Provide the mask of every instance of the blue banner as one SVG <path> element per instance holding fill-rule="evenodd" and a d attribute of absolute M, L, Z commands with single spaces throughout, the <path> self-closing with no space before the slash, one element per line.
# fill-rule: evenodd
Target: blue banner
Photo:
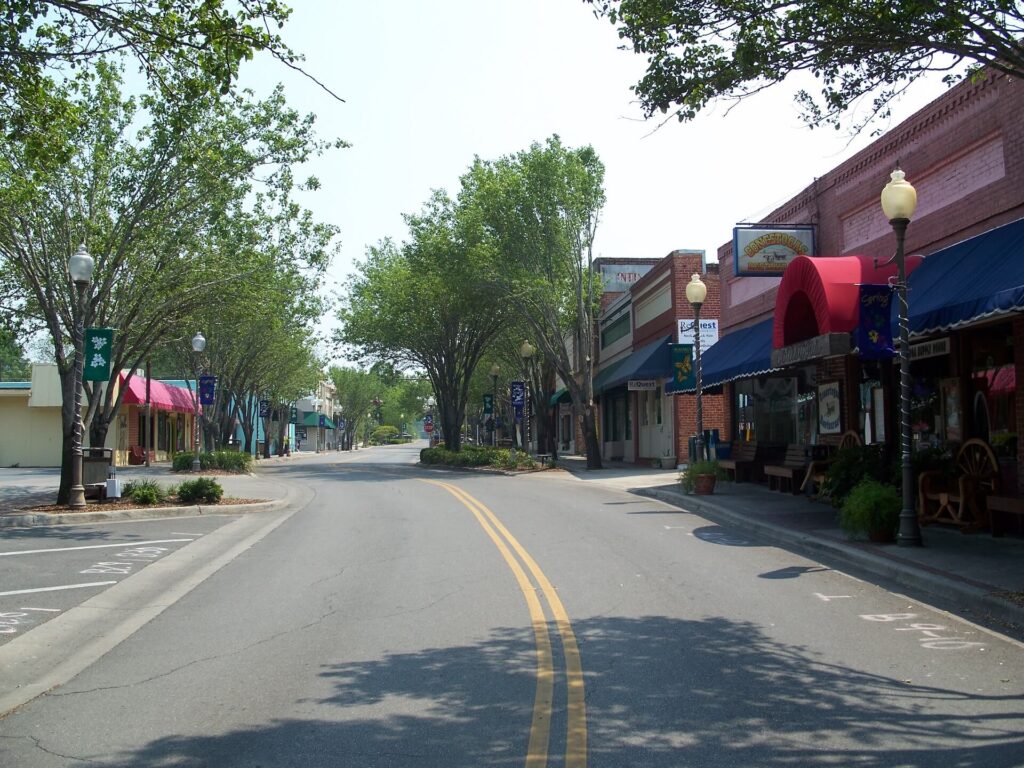
<path fill-rule="evenodd" d="M 693 356 L 693 344 L 672 344 L 671 349 L 671 366 L 670 379 L 666 384 L 665 389 L 668 393 L 696 388 L 696 371 Z"/>
<path fill-rule="evenodd" d="M 216 376 L 199 376 L 199 391 L 200 403 L 203 405 L 213 405 L 215 398 Z"/>
<path fill-rule="evenodd" d="M 889 285 L 860 285 L 859 318 L 856 333 L 856 342 L 861 359 L 874 360 L 889 359 L 895 355 L 891 325 L 891 309 L 893 290 Z"/>

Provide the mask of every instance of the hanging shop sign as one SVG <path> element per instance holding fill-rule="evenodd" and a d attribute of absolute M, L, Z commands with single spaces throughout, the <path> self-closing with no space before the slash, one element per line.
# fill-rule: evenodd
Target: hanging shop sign
<path fill-rule="evenodd" d="M 717 319 L 700 319 L 700 344 L 702 353 L 706 351 L 719 340 L 719 323 Z M 695 344 L 694 321 L 690 319 L 677 319 L 678 335 L 677 341 L 681 344 Z"/>
<path fill-rule="evenodd" d="M 762 226 L 736 226 L 733 231 L 733 257 L 735 274 L 739 276 L 756 276 L 777 277 L 782 275 L 787 265 L 796 257 L 802 255 L 815 256 L 815 231 L 813 225 Z"/>
<path fill-rule="evenodd" d="M 825 435 L 832 434 L 840 434 L 842 431 L 841 427 L 840 386 L 839 382 L 828 382 L 818 385 L 818 394 L 819 434 Z"/>
<path fill-rule="evenodd" d="M 625 292 L 648 272 L 653 265 L 649 264 L 602 264 L 600 270 L 603 292 Z"/>
<path fill-rule="evenodd" d="M 108 328 L 85 328 L 83 368 L 83 381 L 108 381 L 110 376 L 113 338 L 115 330 Z"/>

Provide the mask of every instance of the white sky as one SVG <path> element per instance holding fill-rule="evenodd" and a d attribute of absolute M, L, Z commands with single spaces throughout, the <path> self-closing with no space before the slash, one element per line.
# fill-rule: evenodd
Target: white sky
<path fill-rule="evenodd" d="M 489 160 L 518 151 L 557 132 L 568 146 L 593 145 L 606 166 L 607 202 L 596 244 L 596 255 L 612 257 L 660 257 L 677 248 L 705 250 L 712 261 L 719 245 L 730 240 L 733 224 L 763 216 L 870 141 L 866 135 L 850 143 L 847 134 L 827 128 L 810 131 L 800 121 L 788 87 L 776 87 L 728 111 L 721 104 L 689 124 L 645 122 L 629 88 L 644 72 L 644 57 L 620 49 L 616 30 L 581 0 L 456 0 L 369 2 L 358 0 L 290 0 L 295 12 L 281 33 L 292 48 L 306 55 L 304 67 L 347 101 L 340 105 L 310 82 L 265 58 L 243 65 L 241 84 L 265 93 L 276 82 L 284 82 L 290 104 L 302 112 L 316 112 L 321 136 L 346 138 L 354 146 L 333 152 L 308 168 L 322 180 L 322 190 L 301 199 L 318 217 L 341 227 L 342 253 L 329 272 L 334 285 L 350 274 L 368 246 L 388 236 L 402 241 L 407 234 L 400 214 L 418 211 L 434 187 L 457 192 L 458 178 L 477 155 Z M 941 84 L 920 88 L 916 100 L 902 103 L 893 125 L 942 91 Z"/>

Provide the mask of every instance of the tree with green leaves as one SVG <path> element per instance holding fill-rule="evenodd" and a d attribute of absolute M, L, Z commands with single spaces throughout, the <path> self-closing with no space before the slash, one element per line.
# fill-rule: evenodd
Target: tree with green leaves
<path fill-rule="evenodd" d="M 339 316 L 342 326 L 337 339 L 357 351 L 365 361 L 388 361 L 399 367 L 424 370 L 436 394 L 442 432 L 448 450 L 459 450 L 460 433 L 471 380 L 476 366 L 505 321 L 509 306 L 487 277 L 493 261 L 489 243 L 478 219 L 457 205 L 441 192 L 436 192 L 420 214 L 405 217 L 410 230 L 410 240 L 400 246 L 388 240 L 370 248 L 358 274 L 350 281 Z"/>
<path fill-rule="evenodd" d="M 484 226 L 491 244 L 492 265 L 486 280 L 516 312 L 518 321 L 532 332 L 529 340 L 539 347 L 540 356 L 537 381 L 542 397 L 553 393 L 543 391 L 551 379 L 540 374 L 548 364 L 567 385 L 581 419 L 589 469 L 602 467 L 593 396 L 594 338 L 601 291 L 592 269 L 593 247 L 605 195 L 603 187 L 604 166 L 591 146 L 572 149 L 563 145 L 557 135 L 542 143 L 535 143 L 528 149 L 492 162 L 477 159 L 462 181 L 461 204 Z"/>
<path fill-rule="evenodd" d="M 24 352 L 14 332 L 8 329 L 0 328 L 0 381 L 27 381 L 31 376 L 31 365 L 25 357 Z"/>
<path fill-rule="evenodd" d="M 147 96 L 139 100 L 122 98 L 116 70 L 101 63 L 95 70 L 63 85 L 51 84 L 52 91 L 69 105 L 64 122 L 50 130 L 66 150 L 63 162 L 40 161 L 32 147 L 23 142 L 0 145 L 0 307 L 50 336 L 63 388 L 64 458 L 59 502 L 65 501 L 70 484 L 71 443 L 74 425 L 73 331 L 79 318 L 85 326 L 116 327 L 111 378 L 105 387 L 86 386 L 89 405 L 85 418 L 94 444 L 102 444 L 125 391 L 114 386 L 121 370 L 135 371 L 160 341 L 182 335 L 177 324 L 243 284 L 264 262 L 243 263 L 235 248 L 216 248 L 228 223 L 249 216 L 259 222 L 272 217 L 250 206 L 257 172 L 269 194 L 300 219 L 306 216 L 288 199 L 293 187 L 290 168 L 323 149 L 313 136 L 312 121 L 287 109 L 280 91 L 261 103 L 245 95 L 183 103 Z M 80 303 L 67 271 L 68 257 L 80 243 L 86 243 L 97 265 L 85 299 Z"/>
<path fill-rule="evenodd" d="M 860 102 L 869 106 L 853 125 L 855 132 L 877 117 L 888 117 L 892 103 L 923 75 L 940 72 L 950 83 L 983 66 L 1013 78 L 1024 78 L 1024 5 L 1018 0 L 907 1 L 883 3 L 854 0 L 806 0 L 790 4 L 763 0 L 585 0 L 594 5 L 596 15 L 607 17 L 635 52 L 647 58 L 647 72 L 634 87 L 647 116 L 672 112 L 681 120 L 692 119 L 709 104 L 718 100 L 737 101 L 778 83 L 794 72 L 810 72 L 820 83 L 819 95 L 801 89 L 796 96 L 805 120 L 812 126 L 827 124 L 840 127 L 849 110 Z"/>
<path fill-rule="evenodd" d="M 340 404 L 345 424 L 343 444 L 347 449 L 352 447 L 355 437 L 365 425 L 366 415 L 371 409 L 373 399 L 379 396 L 383 387 L 382 379 L 378 374 L 353 367 L 332 366 L 327 374 L 335 387 L 335 400 Z"/>

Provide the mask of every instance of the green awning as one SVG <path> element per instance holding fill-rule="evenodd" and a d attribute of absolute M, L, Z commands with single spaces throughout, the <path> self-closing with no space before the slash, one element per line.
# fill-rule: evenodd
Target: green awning
<path fill-rule="evenodd" d="M 564 387 L 554 393 L 549 400 L 550 406 L 555 406 L 561 403 L 571 403 L 572 399 L 568 389 Z"/>
<path fill-rule="evenodd" d="M 321 414 L 310 412 L 303 415 L 302 425 L 308 427 L 318 427 Z M 333 422 L 330 418 L 325 418 L 325 423 L 324 428 L 334 430 L 335 426 Z"/>

